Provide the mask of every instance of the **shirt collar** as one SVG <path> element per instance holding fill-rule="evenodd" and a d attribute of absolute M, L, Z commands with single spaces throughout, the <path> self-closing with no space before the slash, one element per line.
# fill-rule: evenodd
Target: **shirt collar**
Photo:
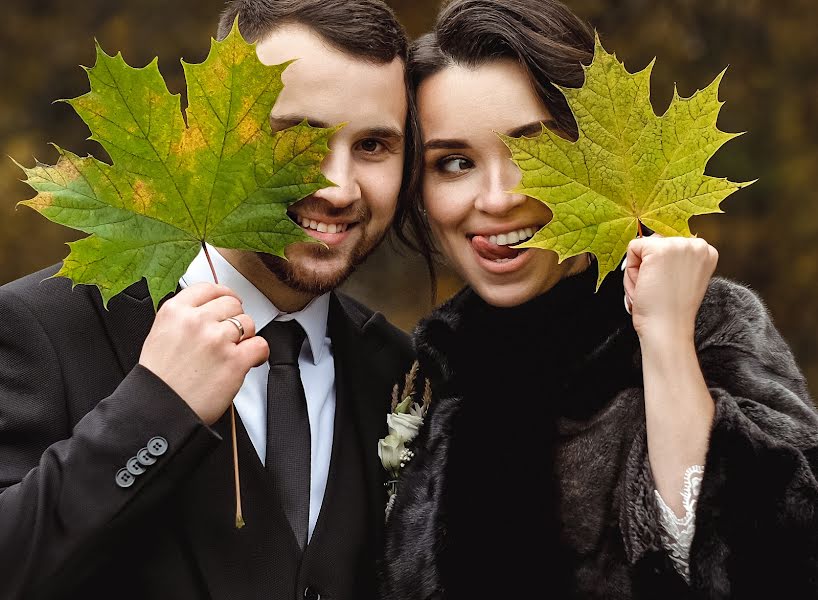
<path fill-rule="evenodd" d="M 285 321 L 295 319 L 305 331 L 314 364 L 318 363 L 321 359 L 325 344 L 330 299 L 328 293 L 315 298 L 302 310 L 291 313 L 283 313 L 263 294 L 225 259 L 214 247 L 207 245 L 208 251 L 219 279 L 219 283 L 231 288 L 242 299 L 244 312 L 252 318 L 258 332 L 273 320 Z M 180 284 L 183 288 L 199 282 L 214 282 L 204 251 L 201 249 L 180 280 Z"/>

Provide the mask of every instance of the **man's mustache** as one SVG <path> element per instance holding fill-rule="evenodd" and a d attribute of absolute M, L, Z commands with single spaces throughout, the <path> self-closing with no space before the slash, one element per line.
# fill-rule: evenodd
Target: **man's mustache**
<path fill-rule="evenodd" d="M 310 196 L 299 201 L 290 206 L 290 211 L 295 211 L 313 214 L 317 214 L 332 218 L 339 219 L 346 221 L 359 222 L 368 220 L 371 211 L 364 203 L 356 202 L 355 204 L 343 207 L 338 207 L 326 200 Z"/>

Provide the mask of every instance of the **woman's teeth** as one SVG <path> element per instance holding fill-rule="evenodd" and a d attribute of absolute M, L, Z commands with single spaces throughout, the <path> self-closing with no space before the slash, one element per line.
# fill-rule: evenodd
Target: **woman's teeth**
<path fill-rule="evenodd" d="M 526 228 L 497 235 L 493 235 L 489 237 L 489 242 L 493 244 L 503 246 L 516 244 L 525 241 L 533 236 L 536 231 L 532 228 Z M 507 261 L 507 259 L 501 262 Z"/>
<path fill-rule="evenodd" d="M 318 231 L 324 233 L 332 233 L 330 234 L 345 232 L 349 225 L 345 223 L 337 223 L 339 224 L 331 223 L 329 224 L 322 222 L 309 219 L 296 215 L 296 220 L 302 227 Z"/>

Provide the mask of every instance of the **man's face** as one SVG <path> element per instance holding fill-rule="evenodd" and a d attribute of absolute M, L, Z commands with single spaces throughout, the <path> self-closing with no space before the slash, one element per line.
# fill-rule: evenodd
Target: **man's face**
<path fill-rule="evenodd" d="M 257 43 L 257 53 L 263 63 L 273 65 L 297 58 L 283 73 L 284 88 L 271 112 L 272 131 L 284 129 L 307 119 L 311 125 L 324 127 L 347 123 L 330 141 L 330 153 L 321 165 L 323 174 L 338 186 L 321 190 L 291 206 L 289 214 L 310 236 L 327 244 L 295 243 L 286 248 L 287 261 L 271 255 L 258 254 L 268 269 L 292 289 L 318 295 L 338 286 L 382 240 L 394 216 L 402 177 L 404 154 L 404 132 L 407 109 L 403 61 L 397 58 L 389 63 L 373 63 L 332 48 L 307 26 L 292 24 L 278 29 Z"/>

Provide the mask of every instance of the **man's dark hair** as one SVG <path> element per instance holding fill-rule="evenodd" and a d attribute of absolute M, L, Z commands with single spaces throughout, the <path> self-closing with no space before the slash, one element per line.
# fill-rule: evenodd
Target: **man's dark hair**
<path fill-rule="evenodd" d="M 390 7 L 380 0 L 231 0 L 220 17 L 217 36 L 222 40 L 228 35 L 237 16 L 239 20 L 239 30 L 247 41 L 256 42 L 282 25 L 296 23 L 308 26 L 332 46 L 353 56 L 379 63 L 387 63 L 398 57 L 406 61 L 408 49 L 407 35 Z"/>
<path fill-rule="evenodd" d="M 502 58 L 515 59 L 526 71 L 536 92 L 556 122 L 556 128 L 567 136 L 576 139 L 577 125 L 565 98 L 556 86 L 580 87 L 584 80 L 583 63 L 590 63 L 594 53 L 594 35 L 591 28 L 562 3 L 556 0 L 451 0 L 442 7 L 432 32 L 421 37 L 412 45 L 408 67 L 410 90 L 413 100 L 419 86 L 424 80 L 449 66 L 458 65 L 473 67 Z M 422 163 L 422 144 L 419 131 L 411 161 L 416 165 L 410 172 L 410 181 L 405 182 L 409 199 L 408 215 L 404 219 L 417 248 L 434 248 L 421 207 Z"/>

